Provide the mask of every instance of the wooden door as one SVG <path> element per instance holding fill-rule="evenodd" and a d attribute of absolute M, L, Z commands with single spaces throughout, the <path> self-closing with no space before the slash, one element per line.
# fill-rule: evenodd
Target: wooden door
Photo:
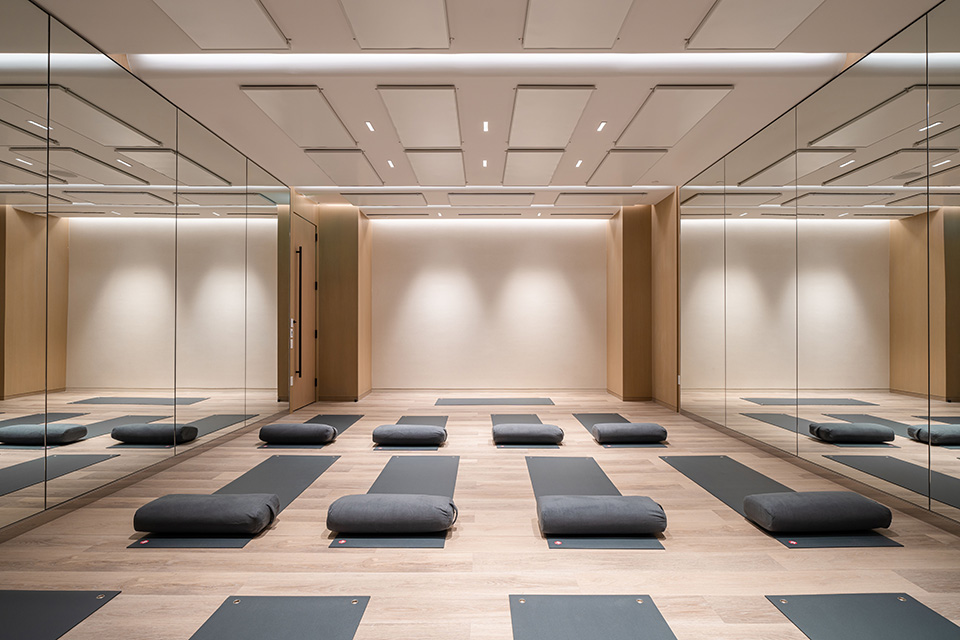
<path fill-rule="evenodd" d="M 290 411 L 296 410 L 314 402 L 316 398 L 317 288 L 316 272 L 317 230 L 316 225 L 294 213 L 291 217 L 291 267 L 290 358 Z"/>

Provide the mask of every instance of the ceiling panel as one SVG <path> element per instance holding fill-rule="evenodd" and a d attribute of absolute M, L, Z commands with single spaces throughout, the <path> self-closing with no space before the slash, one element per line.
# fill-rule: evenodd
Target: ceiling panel
<path fill-rule="evenodd" d="M 957 149 L 924 149 L 913 148 L 899 150 L 853 169 L 842 175 L 824 182 L 825 185 L 857 186 L 866 186 L 882 184 L 887 185 L 901 185 L 908 181 L 921 177 L 926 174 L 924 169 L 929 157 L 932 164 L 946 156 L 957 152 Z"/>
<path fill-rule="evenodd" d="M 935 135 L 929 135 L 929 143 L 926 138 L 918 140 L 914 146 L 924 146 L 929 145 L 941 147 L 960 147 L 960 126 L 956 126 Z M 936 130 L 930 130 L 931 134 Z"/>
<path fill-rule="evenodd" d="M 632 120 L 616 142 L 617 146 L 644 147 L 672 147 L 703 119 L 734 87 L 730 85 L 657 85 L 650 93 Z"/>
<path fill-rule="evenodd" d="M 804 21 L 822 4 L 824 0 L 717 0 L 687 42 L 687 49 L 741 49 L 770 50 L 775 49 Z"/>
<path fill-rule="evenodd" d="M 804 207 L 827 206 L 861 206 L 874 204 L 882 200 L 893 196 L 893 192 L 887 193 L 874 192 L 862 193 L 824 192 L 810 192 L 784 202 L 783 206 L 799 205 Z"/>
<path fill-rule="evenodd" d="M 379 176 L 361 150 L 357 149 L 332 150 L 324 149 L 306 149 L 305 152 L 324 172 L 335 184 L 345 186 L 377 186 L 383 184 Z"/>
<path fill-rule="evenodd" d="M 49 102 L 49 112 L 52 130 L 55 131 L 58 124 L 66 127 L 104 146 L 159 146 L 158 141 L 103 109 L 75 94 L 65 87 L 58 85 L 50 85 Z M 23 108 L 38 116 L 40 123 L 47 119 L 47 85 L 0 85 L 0 99 L 6 100 Z"/>
<path fill-rule="evenodd" d="M 323 94 L 318 86 L 241 86 L 241 90 L 301 148 L 346 148 L 356 146 L 356 142 Z"/>
<path fill-rule="evenodd" d="M 178 200 L 181 204 L 186 202 L 204 206 L 231 207 L 244 207 L 248 204 L 252 206 L 268 206 L 276 204 L 259 192 L 249 192 L 245 193 L 240 191 L 218 193 L 214 192 L 204 192 L 188 191 L 178 193 Z"/>
<path fill-rule="evenodd" d="M 203 50 L 256 50 L 289 49 L 287 40 L 259 0 L 152 0 Z"/>
<path fill-rule="evenodd" d="M 157 205 L 162 204 L 170 205 L 174 202 L 149 192 L 119 191 L 73 191 L 69 190 L 62 193 L 75 203 L 89 203 L 98 205 L 111 206 Z"/>
<path fill-rule="evenodd" d="M 852 149 L 804 149 L 789 154 L 739 183 L 740 186 L 785 186 L 793 184 L 796 180 L 812 173 L 835 162 L 842 160 L 856 151 Z"/>
<path fill-rule="evenodd" d="M 548 185 L 563 155 L 563 150 L 507 150 L 502 184 L 506 186 L 521 186 L 528 185 L 533 186 Z"/>
<path fill-rule="evenodd" d="M 624 22 L 634 0 L 528 0 L 526 17 L 523 34 L 523 47 L 529 49 L 612 49 Z"/>
<path fill-rule="evenodd" d="M 960 185 L 960 163 L 953 163 L 945 168 L 938 168 L 937 173 L 932 173 L 927 177 L 921 177 L 907 183 L 908 186 L 925 186 L 929 180 L 929 186 L 944 187 L 950 187 Z"/>
<path fill-rule="evenodd" d="M 21 191 L 0 191 L 0 204 L 13 205 L 45 205 L 47 202 L 47 195 L 41 191 Z M 68 204 L 68 201 L 53 195 L 49 195 L 49 200 L 51 204 Z"/>
<path fill-rule="evenodd" d="M 112 166 L 75 149 L 67 147 L 50 147 L 49 152 L 49 164 L 50 170 L 61 169 L 75 175 L 81 179 L 88 180 L 95 184 L 147 184 L 147 181 Z M 46 162 L 47 152 L 47 147 L 20 147 L 10 149 L 14 153 L 23 155 L 39 162 Z"/>
<path fill-rule="evenodd" d="M 46 144 L 46 137 L 35 134 L 3 120 L 0 120 L 0 146 L 26 146 L 38 144 Z"/>
<path fill-rule="evenodd" d="M 550 149 L 565 148 L 570 140 L 595 87 L 591 86 L 517 86 L 509 137 L 509 146 L 513 148 L 529 148 Z"/>
<path fill-rule="evenodd" d="M 0 183 L 17 185 L 28 184 L 41 184 L 45 185 L 47 182 L 47 176 L 43 173 L 32 170 L 27 166 L 19 166 L 17 164 L 0 161 Z M 32 167 L 37 169 L 37 164 Z M 43 164 L 38 168 L 43 169 Z"/>
<path fill-rule="evenodd" d="M 370 205 L 418 206 L 427 204 L 425 197 L 422 193 L 386 193 L 382 192 L 364 193 L 347 193 L 343 192 L 339 194 L 352 204 L 357 206 Z"/>
<path fill-rule="evenodd" d="M 681 202 L 681 206 L 691 206 L 722 207 L 726 205 L 730 207 L 753 206 L 768 203 L 772 200 L 781 197 L 781 193 L 777 192 L 755 193 L 726 193 L 719 192 L 705 192 L 695 193 Z"/>
<path fill-rule="evenodd" d="M 642 199 L 648 194 L 645 192 L 613 192 L 567 193 L 559 193 L 554 203 L 559 206 L 598 206 L 607 205 L 626 206 L 640 204 Z"/>
<path fill-rule="evenodd" d="M 184 185 L 197 186 L 229 186 L 231 183 L 207 168 L 185 156 L 176 154 L 173 149 L 159 148 L 137 149 L 117 148 L 116 152 Z"/>
<path fill-rule="evenodd" d="M 342 6 L 360 49 L 448 49 L 450 42 L 446 5 L 444 0 L 340 0 Z"/>
<path fill-rule="evenodd" d="M 448 194 L 448 200 L 451 205 L 458 206 L 476 206 L 480 205 L 493 206 L 526 206 L 532 204 L 535 193 L 510 193 L 452 193 Z"/>
<path fill-rule="evenodd" d="M 459 148 L 461 144 L 461 137 L 455 86 L 377 86 L 378 91 L 384 103 L 403 146 L 408 149 L 426 149 Z"/>
<path fill-rule="evenodd" d="M 420 184 L 426 186 L 460 186 L 465 185 L 465 178 L 463 162 L 463 154 L 461 150 L 439 149 L 435 150 L 406 150 L 406 156 Z"/>
<path fill-rule="evenodd" d="M 662 149 L 623 150 L 619 149 L 613 149 L 608 152 L 599 166 L 590 178 L 586 184 L 601 186 L 626 186 L 636 184 L 647 171 L 659 161 L 666 151 Z"/>
<path fill-rule="evenodd" d="M 929 201 L 926 193 L 918 193 L 896 200 L 889 202 L 890 206 L 914 206 L 925 207 L 960 206 L 960 192 L 954 193 L 938 193 L 934 192 L 929 194 Z"/>

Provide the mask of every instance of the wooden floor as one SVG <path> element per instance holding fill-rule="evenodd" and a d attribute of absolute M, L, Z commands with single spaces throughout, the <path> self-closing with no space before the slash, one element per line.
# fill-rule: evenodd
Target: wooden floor
<path fill-rule="evenodd" d="M 358 403 L 315 404 L 294 414 L 301 420 L 319 413 L 362 413 L 365 417 L 324 450 L 260 450 L 255 430 L 230 440 L 0 545 L 0 571 L 5 589 L 121 589 L 121 594 L 64 637 L 71 640 L 187 640 L 228 595 L 370 595 L 357 640 L 510 639 L 509 594 L 650 594 L 679 639 L 803 640 L 804 636 L 765 599 L 764 595 L 815 593 L 906 592 L 956 622 L 960 622 L 960 537 L 934 525 L 938 516 L 911 517 L 899 510 L 910 506 L 889 497 L 895 520 L 887 534 L 903 544 L 902 548 L 835 550 L 788 550 L 658 458 L 670 454 L 726 454 L 797 490 L 839 489 L 823 472 L 805 470 L 789 461 L 650 403 L 624 403 L 604 393 L 525 391 L 509 395 L 552 397 L 555 407 L 433 406 L 437 396 L 482 395 L 477 392 L 375 392 Z M 370 432 L 376 425 L 395 422 L 401 415 L 448 415 L 449 443 L 434 455 L 461 456 L 456 496 L 460 517 L 442 550 L 328 549 L 331 535 L 324 525 L 326 507 L 339 496 L 365 492 L 392 454 L 371 450 Z M 211 493 L 268 456 L 277 455 L 337 455 L 341 458 L 281 514 L 273 528 L 241 550 L 126 549 L 137 536 L 131 527 L 134 510 L 151 499 L 172 492 Z M 535 502 L 524 462 L 526 454 L 556 456 L 593 456 L 623 494 L 648 495 L 663 505 L 669 518 L 662 550 L 549 550 L 536 525 Z M 661 422 L 670 433 L 667 449 L 604 449 L 573 419 L 572 412 L 618 412 L 631 420 Z M 567 434 L 560 450 L 503 450 L 492 446 L 489 413 L 535 413 L 545 422 L 559 424 Z"/>

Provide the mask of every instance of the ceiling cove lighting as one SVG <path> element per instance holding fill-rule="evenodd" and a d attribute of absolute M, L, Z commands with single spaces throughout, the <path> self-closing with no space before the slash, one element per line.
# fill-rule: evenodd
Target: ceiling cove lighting
<path fill-rule="evenodd" d="M 603 130 L 607 123 L 606 121 L 601 121 L 599 124 L 598 128 L 597 126 L 597 132 L 601 132 Z"/>
<path fill-rule="evenodd" d="M 368 128 L 370 132 L 375 132 L 375 128 L 374 127 L 370 121 L 365 121 L 365 124 L 367 128 Z"/>
<path fill-rule="evenodd" d="M 20 158 L 16 158 L 17 161 L 29 166 L 33 166 L 33 163 Z"/>
<path fill-rule="evenodd" d="M 944 160 L 935 164 L 932 165 L 933 168 L 935 168 L 946 164 L 952 162 L 952 161 L 948 159 L 949 160 Z"/>
<path fill-rule="evenodd" d="M 489 132 L 489 122 L 487 121 L 483 121 L 483 132 Z"/>
<path fill-rule="evenodd" d="M 133 168 L 131 164 L 124 161 L 125 160 L 117 159 L 117 162 L 129 168 Z"/>
<path fill-rule="evenodd" d="M 943 124 L 943 122 L 941 121 L 937 121 L 925 127 L 919 129 L 918 131 L 920 132 L 924 132 L 930 129 L 934 128 Z"/>
<path fill-rule="evenodd" d="M 576 162 L 575 168 L 579 168 L 582 165 L 583 161 L 582 159 Z"/>
<path fill-rule="evenodd" d="M 856 162 L 856 160 L 850 160 L 846 162 L 840 165 L 839 164 L 839 168 L 842 168 L 850 165 Z"/>
<path fill-rule="evenodd" d="M 28 123 L 47 131 L 49 131 L 53 129 L 48 127 L 47 127 L 35 121 L 31 120 L 27 120 Z"/>
<path fill-rule="evenodd" d="M 390 168 L 394 168 L 395 166 L 392 160 L 388 160 L 387 163 Z"/>

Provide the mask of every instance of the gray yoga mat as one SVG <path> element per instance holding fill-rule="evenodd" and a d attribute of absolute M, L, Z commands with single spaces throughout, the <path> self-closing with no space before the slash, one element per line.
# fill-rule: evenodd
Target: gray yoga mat
<path fill-rule="evenodd" d="M 301 640 L 312 639 L 335 640 L 353 640 L 369 600 L 369 596 L 248 596 L 238 595 L 228 597 L 196 633 L 191 636 L 191 640 Z"/>
<path fill-rule="evenodd" d="M 106 454 L 56 454 L 24 462 L 0 469 L 0 495 L 5 495 L 44 481 L 45 474 L 47 480 L 52 480 L 67 474 L 117 456 L 117 454 L 110 455 Z M 46 473 L 43 465 L 46 460 Z"/>
<path fill-rule="evenodd" d="M 280 503 L 280 511 L 284 509 L 338 460 L 340 456 L 319 456 L 275 455 L 268 458 L 236 479 L 213 493 L 216 494 L 272 493 L 278 496 Z M 127 548 L 242 548 L 253 538 L 248 536 L 230 536 L 226 537 L 206 536 L 157 536 L 145 535 Z"/>
<path fill-rule="evenodd" d="M 831 405 L 844 406 L 875 406 L 877 404 L 849 398 L 753 398 L 745 397 L 740 399 L 756 404 L 766 406 L 793 406 L 797 405 L 810 406 L 827 406 Z"/>
<path fill-rule="evenodd" d="M 493 425 L 504 424 L 542 424 L 541 419 L 535 414 L 491 414 L 491 420 Z"/>
<path fill-rule="evenodd" d="M 887 443 L 834 443 L 824 441 L 810 435 L 809 429 L 812 421 L 786 414 L 770 413 L 742 413 L 741 415 L 796 433 L 798 423 L 800 428 L 799 433 L 809 439 L 825 445 L 854 448 L 899 448 L 899 446 Z"/>
<path fill-rule="evenodd" d="M 446 427 L 448 416 L 403 416 L 395 423 L 397 424 L 434 425 L 432 426 Z"/>
<path fill-rule="evenodd" d="M 319 414 L 306 421 L 306 423 L 317 424 L 326 424 L 335 428 L 339 434 L 341 434 L 365 416 L 361 415 L 343 415 Z"/>
<path fill-rule="evenodd" d="M 744 517 L 743 500 L 747 495 L 765 493 L 793 492 L 790 488 L 726 456 L 660 456 L 663 460 L 718 499 Z M 902 545 L 874 531 L 833 534 L 822 534 L 816 533 L 794 534 L 763 532 L 790 548 L 884 547 Z"/>
<path fill-rule="evenodd" d="M 368 491 L 367 494 L 420 494 L 444 496 L 452 499 L 455 491 L 460 456 L 392 456 Z M 329 547 L 334 548 L 444 548 L 446 532 L 400 535 L 360 535 L 352 534 L 334 538 Z"/>
<path fill-rule="evenodd" d="M 889 456 L 855 455 L 827 455 L 825 457 L 897 485 L 924 496 L 929 494 L 931 498 L 956 508 L 960 508 L 960 479 L 937 471 L 930 471 L 924 467 Z"/>
<path fill-rule="evenodd" d="M 22 424 L 39 424 L 62 421 L 86 415 L 86 413 L 39 413 L 17 418 L 11 418 L 0 421 L 0 427 Z"/>
<path fill-rule="evenodd" d="M 441 398 L 436 401 L 435 406 L 451 405 L 458 406 L 481 405 L 553 405 L 553 401 L 549 398 Z"/>
<path fill-rule="evenodd" d="M 768 600 L 811 640 L 901 640 L 910 639 L 935 640 L 957 640 L 960 636 L 960 627 L 905 593 L 872 593 L 868 594 L 835 594 L 766 596 Z"/>
<path fill-rule="evenodd" d="M 956 416 L 930 416 L 929 420 L 949 424 L 960 424 L 960 417 Z M 914 416 L 923 420 L 927 420 L 929 418 L 927 416 Z"/>
<path fill-rule="evenodd" d="M 12 639 L 39 640 L 55 640 L 64 635 L 118 595 L 120 591 L 65 591 L 3 590 L 0 593 L 0 619 L 2 623 L 0 637 Z"/>
<path fill-rule="evenodd" d="M 677 640 L 675 636 L 649 595 L 509 595 L 514 640 L 584 640 L 590 638 L 609 640 Z"/>
<path fill-rule="evenodd" d="M 204 397 L 97 397 L 71 402 L 70 404 L 114 405 L 146 405 L 169 406 L 192 405 L 208 399 Z"/>
<path fill-rule="evenodd" d="M 536 498 L 552 495 L 582 495 L 621 496 L 620 492 L 592 457 L 540 457 L 526 456 L 526 462 Z M 653 536 L 547 536 L 548 547 L 557 549 L 664 549 L 659 540 Z"/>
<path fill-rule="evenodd" d="M 591 429 L 594 425 L 602 423 L 628 423 L 630 421 L 617 413 L 575 413 L 574 416 L 582 425 L 592 435 Z M 608 443 L 600 445 L 606 448 L 666 448 L 665 443 L 626 444 L 622 443 L 612 444 Z"/>

